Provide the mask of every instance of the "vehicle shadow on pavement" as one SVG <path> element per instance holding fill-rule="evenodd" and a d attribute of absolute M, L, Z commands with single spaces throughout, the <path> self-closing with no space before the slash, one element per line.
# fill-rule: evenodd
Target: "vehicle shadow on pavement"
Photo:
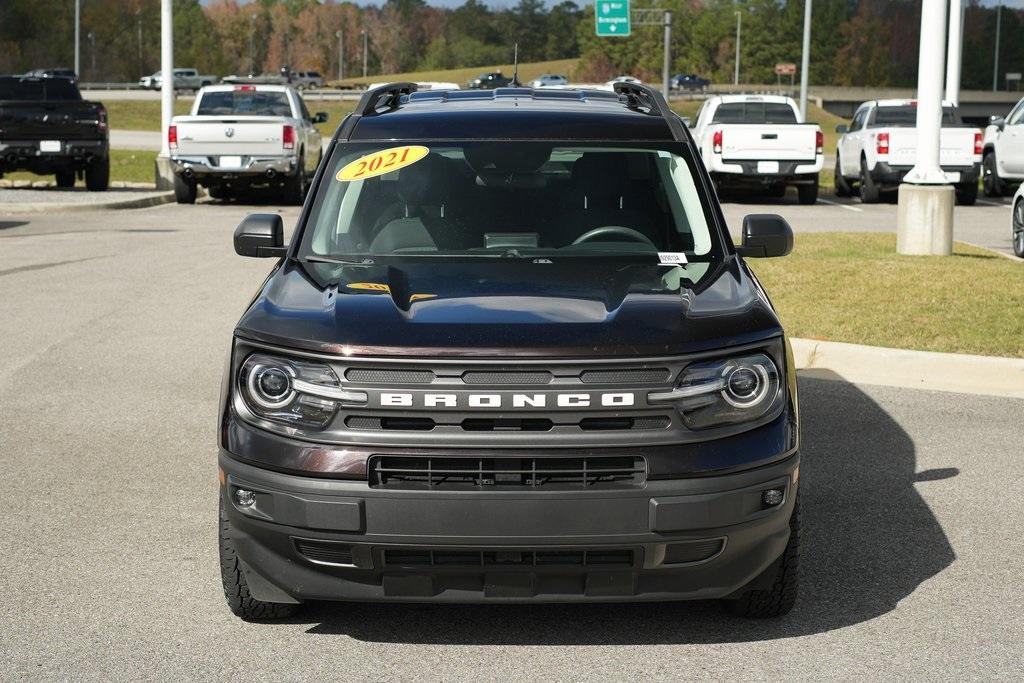
<path fill-rule="evenodd" d="M 720 602 L 547 605 L 425 605 L 326 603 L 310 605 L 297 622 L 314 624 L 308 631 L 315 634 L 344 634 L 362 641 L 397 643 L 484 645 L 587 645 L 717 643 L 762 640 L 819 633 L 863 622 L 891 611 L 921 583 L 944 570 L 956 557 L 940 524 L 915 488 L 915 483 L 948 478 L 960 473 L 955 467 L 916 473 L 915 447 L 907 433 L 864 392 L 838 379 L 800 378 L 803 439 L 800 489 L 803 509 L 800 598 L 790 615 L 776 620 L 747 620 L 731 616 Z"/>

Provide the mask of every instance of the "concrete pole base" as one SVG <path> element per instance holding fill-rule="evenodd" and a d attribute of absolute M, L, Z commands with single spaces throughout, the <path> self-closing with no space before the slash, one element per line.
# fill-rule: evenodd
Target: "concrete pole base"
<path fill-rule="evenodd" d="M 950 185 L 915 185 L 904 183 L 899 186 L 897 222 L 897 253 L 905 255 L 941 255 L 948 256 L 952 254 L 953 231 L 953 212 L 955 201 L 955 189 Z"/>
<path fill-rule="evenodd" d="M 158 155 L 155 160 L 155 169 L 154 167 L 156 190 L 173 190 L 173 185 L 174 175 L 170 159 L 169 157 L 163 157 Z"/>

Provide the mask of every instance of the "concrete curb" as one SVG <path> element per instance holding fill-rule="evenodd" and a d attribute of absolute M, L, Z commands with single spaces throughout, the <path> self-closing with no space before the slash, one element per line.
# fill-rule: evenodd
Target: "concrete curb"
<path fill-rule="evenodd" d="M 840 378 L 850 382 L 907 388 L 1017 398 L 1024 398 L 1024 359 L 906 350 L 794 338 L 792 342 L 795 362 L 801 376 L 828 379 Z"/>
<path fill-rule="evenodd" d="M 37 203 L 18 203 L 0 204 L 0 215 L 16 214 L 47 213 L 61 213 L 142 208 L 166 204 L 174 201 L 174 192 L 168 191 L 166 192 L 154 193 L 141 197 L 108 202 L 59 203 L 55 202 Z"/>

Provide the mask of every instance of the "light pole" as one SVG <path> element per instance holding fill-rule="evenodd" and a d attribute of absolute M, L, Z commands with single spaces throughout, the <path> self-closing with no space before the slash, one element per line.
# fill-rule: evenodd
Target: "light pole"
<path fill-rule="evenodd" d="M 734 81 L 734 85 L 738 86 L 739 82 L 741 45 L 741 13 L 738 9 L 735 13 L 737 21 L 736 28 L 736 47 Z"/>
<path fill-rule="evenodd" d="M 75 4 L 74 47 L 74 68 L 76 78 L 81 78 L 80 65 L 80 8 L 81 0 L 75 0 Z"/>
<path fill-rule="evenodd" d="M 254 12 L 250 17 L 250 26 L 249 49 L 250 57 L 249 74 L 253 76 L 255 75 L 255 35 L 257 16 Z"/>
<path fill-rule="evenodd" d="M 801 68 L 800 105 L 800 109 L 802 120 L 806 123 L 809 74 L 809 65 L 812 0 L 805 0 L 802 53 Z"/>
<path fill-rule="evenodd" d="M 961 59 L 963 8 L 963 0 L 950 0 L 949 17 L 949 26 L 946 65 L 945 99 L 950 101 L 954 106 L 958 105 L 961 74 Z"/>
<path fill-rule="evenodd" d="M 1001 19 L 1002 9 L 1002 0 L 1000 0 L 997 7 L 996 26 L 996 32 L 994 44 L 994 65 L 992 91 L 997 91 L 998 87 L 999 56 L 1000 52 Z"/>
<path fill-rule="evenodd" d="M 139 75 L 142 76 L 144 71 L 143 43 L 142 19 L 141 14 L 142 10 L 141 7 L 136 11 L 137 27 L 138 59 L 139 64 L 138 69 Z"/>
<path fill-rule="evenodd" d="M 157 189 L 165 190 L 173 188 L 174 175 L 171 164 L 168 130 L 173 114 L 174 87 L 173 78 L 174 65 L 173 52 L 173 0 L 161 0 L 160 22 L 161 26 L 161 56 L 160 60 L 161 78 L 161 125 L 162 135 L 161 150 L 155 162 L 155 177 Z"/>
<path fill-rule="evenodd" d="M 96 79 L 96 61 L 95 38 L 95 34 L 91 31 L 86 35 L 90 42 L 90 50 L 91 64 L 90 77 L 94 82 Z"/>
<path fill-rule="evenodd" d="M 338 39 L 338 57 L 339 61 L 338 66 L 338 80 L 344 80 L 344 37 L 343 31 L 339 29 L 335 32 Z"/>
<path fill-rule="evenodd" d="M 361 31 L 362 42 L 363 44 L 363 56 L 362 75 L 364 79 L 367 77 L 368 51 L 368 36 L 365 29 Z"/>

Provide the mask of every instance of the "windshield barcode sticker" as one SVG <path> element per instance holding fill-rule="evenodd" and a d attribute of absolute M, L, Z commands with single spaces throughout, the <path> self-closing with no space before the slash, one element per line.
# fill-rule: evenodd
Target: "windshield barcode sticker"
<path fill-rule="evenodd" d="M 687 261 L 685 253 L 681 252 L 658 252 L 659 260 L 659 265 L 686 265 Z"/>

